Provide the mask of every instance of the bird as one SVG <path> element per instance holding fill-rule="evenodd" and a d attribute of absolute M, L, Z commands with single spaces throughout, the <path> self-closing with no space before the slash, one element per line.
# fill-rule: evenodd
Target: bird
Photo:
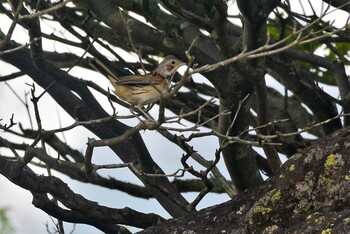
<path fill-rule="evenodd" d="M 133 110 L 133 106 L 137 106 L 137 107 L 148 119 L 152 120 L 152 117 L 144 110 L 143 106 L 151 104 L 156 102 L 160 100 L 161 94 L 167 92 L 171 83 L 172 78 L 178 68 L 186 64 L 174 56 L 172 55 L 167 55 L 162 61 L 152 72 L 142 75 L 133 75 L 118 77 L 114 74 L 101 63 L 97 59 L 96 61 L 100 68 L 96 68 L 96 64 L 91 65 L 97 69 L 99 72 L 101 67 L 107 71 L 107 77 L 110 81 L 115 90 L 114 92 L 116 96 L 125 101 L 131 105 L 130 110 L 136 117 L 138 117 Z"/>

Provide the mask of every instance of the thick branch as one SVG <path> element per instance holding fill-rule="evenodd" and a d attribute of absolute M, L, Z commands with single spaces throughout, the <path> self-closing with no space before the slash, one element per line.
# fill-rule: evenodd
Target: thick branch
<path fill-rule="evenodd" d="M 29 170 L 22 170 L 22 162 L 11 162 L 0 157 L 0 173 L 10 180 L 13 183 L 33 193 L 48 194 L 52 195 L 66 207 L 81 217 L 84 217 L 88 219 L 98 221 L 102 223 L 106 223 L 122 224 L 141 227 L 142 228 L 153 225 L 163 220 L 158 215 L 149 215 L 140 213 L 127 208 L 120 210 L 98 205 L 98 203 L 90 201 L 80 195 L 73 192 L 66 184 L 56 177 L 37 175 Z M 32 158 L 38 156 L 38 154 L 45 154 L 45 151 L 41 149 L 27 149 L 25 157 L 28 158 Z"/>

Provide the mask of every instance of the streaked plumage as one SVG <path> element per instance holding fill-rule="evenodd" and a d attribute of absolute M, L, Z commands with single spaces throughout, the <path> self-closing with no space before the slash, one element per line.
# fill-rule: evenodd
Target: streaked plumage
<path fill-rule="evenodd" d="M 170 78 L 176 71 L 179 67 L 185 64 L 174 56 L 168 56 L 164 58 L 164 59 L 153 72 L 143 75 L 135 75 L 120 77 L 116 77 L 108 74 L 108 77 L 112 84 L 115 88 L 115 93 L 118 97 L 127 102 L 133 105 L 137 105 L 139 107 L 143 105 L 147 105 L 156 102 L 160 99 L 160 93 L 165 92 L 168 90 L 170 83 Z"/>
<path fill-rule="evenodd" d="M 119 77 L 116 76 L 111 72 L 102 64 L 97 61 L 93 65 L 97 70 L 101 71 L 101 66 L 103 70 L 107 71 L 107 76 L 115 89 L 115 94 L 121 99 L 131 104 L 132 105 L 136 105 L 146 116 L 151 117 L 144 111 L 142 106 L 157 102 L 160 98 L 162 93 L 167 92 L 173 75 L 180 66 L 185 65 L 185 63 L 175 57 L 176 56 L 169 55 L 159 64 L 155 70 L 150 73 L 143 75 L 134 75 Z"/>

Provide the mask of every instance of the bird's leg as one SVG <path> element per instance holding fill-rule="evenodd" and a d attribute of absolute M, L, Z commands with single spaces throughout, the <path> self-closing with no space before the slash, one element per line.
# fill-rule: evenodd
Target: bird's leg
<path fill-rule="evenodd" d="M 142 104 L 140 102 L 137 106 L 137 107 L 147 118 L 146 120 L 153 122 L 155 122 L 155 121 L 143 108 Z M 135 112 L 133 106 L 130 106 L 129 111 L 130 109 L 130 111 L 140 122 L 144 122 L 144 120 L 142 120 L 139 116 L 139 114 Z"/>
<path fill-rule="evenodd" d="M 142 103 L 139 102 L 137 106 L 140 111 L 147 117 L 147 120 L 149 120 L 153 122 L 155 122 L 155 121 L 152 116 L 149 115 L 143 108 Z"/>
<path fill-rule="evenodd" d="M 129 110 L 140 122 L 144 122 L 143 121 L 139 116 L 139 114 L 135 112 L 133 106 L 130 106 Z"/>

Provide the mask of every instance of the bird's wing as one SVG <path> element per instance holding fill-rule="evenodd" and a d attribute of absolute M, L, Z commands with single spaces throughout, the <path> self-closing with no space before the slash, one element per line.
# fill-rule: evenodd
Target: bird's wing
<path fill-rule="evenodd" d="M 116 81 L 117 84 L 121 84 L 132 85 L 132 84 L 137 85 L 156 85 L 164 81 L 164 78 L 161 76 L 157 74 L 154 74 L 150 73 L 152 74 L 142 75 L 138 75 L 128 76 L 118 77 Z"/>

